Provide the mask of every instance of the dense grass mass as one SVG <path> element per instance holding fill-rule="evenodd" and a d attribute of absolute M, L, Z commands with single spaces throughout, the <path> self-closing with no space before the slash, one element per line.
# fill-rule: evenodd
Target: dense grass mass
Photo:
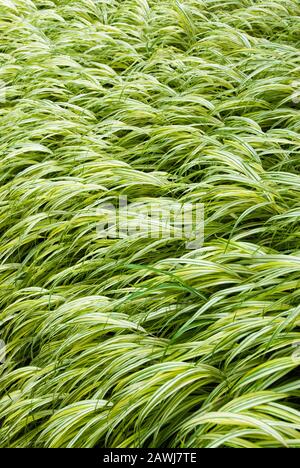
<path fill-rule="evenodd" d="M 0 367 L 0 447 L 300 447 L 300 289 L 300 157 L 300 0 L 0 0 L 0 129 L 0 201 L 1 219 L 0 270 L 1 338 L 6 342 L 6 361 Z M 96 223 L 107 221 L 109 214 L 98 210 L 103 201 L 115 203 L 120 194 L 128 196 L 129 201 L 199 202 L 205 205 L 205 241 L 201 248 L 188 251 L 182 239 L 131 236 L 120 239 L 97 237 Z"/>

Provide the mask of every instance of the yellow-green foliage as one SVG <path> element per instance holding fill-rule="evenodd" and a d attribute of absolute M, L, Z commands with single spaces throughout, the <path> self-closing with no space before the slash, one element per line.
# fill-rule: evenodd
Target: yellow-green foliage
<path fill-rule="evenodd" d="M 300 298 L 300 156 L 300 4 L 293 0 L 0 0 L 0 237 L 0 336 L 6 343 L 6 362 L 0 366 L 0 446 L 6 447 L 300 447 L 300 404 Z M 113 202 L 122 194 L 131 202 L 169 200 L 205 203 L 205 241 L 201 248 L 189 251 L 181 239 L 136 237 L 102 239 L 97 236 L 97 223 L 108 220 L 98 210 L 102 202 Z"/>

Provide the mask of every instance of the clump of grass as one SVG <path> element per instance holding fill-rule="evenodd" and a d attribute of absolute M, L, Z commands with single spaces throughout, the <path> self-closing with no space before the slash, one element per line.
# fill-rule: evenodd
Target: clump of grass
<path fill-rule="evenodd" d="M 0 315 L 1 337 L 7 344 L 7 357 L 0 374 L 1 447 L 299 447 L 300 248 L 299 109 L 300 66 L 299 35 L 300 6 L 297 0 L 244 1 L 148 0 L 101 1 L 81 0 L 0 0 L 0 78 L 5 86 L 0 108 L 0 214 Z M 203 247 L 189 252 L 180 240 L 144 238 L 100 239 L 96 228 L 101 219 L 99 204 L 125 194 L 132 201 L 172 199 L 205 203 L 205 241 Z"/>

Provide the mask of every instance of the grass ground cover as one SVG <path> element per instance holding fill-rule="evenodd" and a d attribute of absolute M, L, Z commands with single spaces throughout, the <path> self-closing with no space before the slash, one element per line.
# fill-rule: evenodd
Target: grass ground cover
<path fill-rule="evenodd" d="M 19 447 L 300 447 L 300 176 L 300 5 L 298 0 L 0 0 L 0 336 L 6 346 L 6 360 L 0 367 L 0 447 Z M 205 240 L 197 250 L 188 250 L 181 239 L 130 236 L 118 239 L 97 237 L 97 223 L 109 221 L 109 214 L 98 211 L 103 202 L 114 203 L 119 196 L 127 196 L 131 202 L 167 203 L 172 200 L 205 204 Z"/>

